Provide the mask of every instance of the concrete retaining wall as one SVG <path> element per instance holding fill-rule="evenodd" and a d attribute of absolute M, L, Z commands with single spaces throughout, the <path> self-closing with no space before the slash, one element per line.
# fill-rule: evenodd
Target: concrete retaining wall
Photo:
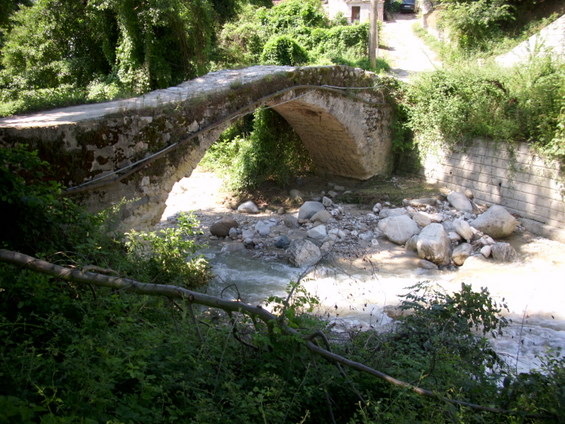
<path fill-rule="evenodd" d="M 442 183 L 452 190 L 472 189 L 477 200 L 491 204 L 500 204 L 521 218 L 524 225 L 536 233 L 565 242 L 565 176 L 561 173 L 557 162 L 544 160 L 525 144 L 511 145 L 479 140 L 475 140 L 471 145 L 454 151 L 428 155 L 423 161 L 424 175 L 428 181 Z"/>

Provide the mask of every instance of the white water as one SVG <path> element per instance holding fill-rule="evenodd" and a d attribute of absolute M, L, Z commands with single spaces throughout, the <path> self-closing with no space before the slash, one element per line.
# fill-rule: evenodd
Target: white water
<path fill-rule="evenodd" d="M 485 264 L 481 263 L 482 269 L 464 269 L 460 272 L 450 272 L 427 274 L 406 272 L 400 275 L 359 273 L 351 275 L 330 267 L 323 267 L 310 274 L 302 284 L 308 291 L 318 297 L 321 303 L 316 312 L 331 322 L 335 331 L 346 331 L 351 328 L 387 330 L 393 321 L 384 311 L 400 303 L 399 295 L 407 292 L 406 288 L 420 281 L 430 280 L 436 282 L 448 292 L 459 291 L 462 282 L 469 284 L 477 291 L 482 287 L 488 288 L 494 300 L 500 303 L 504 298 L 510 310 L 504 313 L 512 321 L 502 336 L 492 340 L 496 350 L 518 373 L 539 367 L 538 355 L 542 355 L 549 349 L 565 349 L 565 288 L 562 269 L 558 272 L 544 272 L 528 264 L 499 265 L 485 268 Z M 229 298 L 240 297 L 243 301 L 253 304 L 264 304 L 265 299 L 272 295 L 283 296 L 289 281 L 298 279 L 302 270 L 277 262 L 267 262 L 249 257 L 248 252 L 242 251 L 228 254 L 210 253 L 209 257 L 217 277 L 209 288 L 208 293 L 219 295 L 226 288 L 223 296 Z"/>

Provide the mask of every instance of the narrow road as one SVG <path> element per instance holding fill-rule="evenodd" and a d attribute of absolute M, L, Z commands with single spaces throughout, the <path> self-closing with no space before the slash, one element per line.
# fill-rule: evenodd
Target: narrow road
<path fill-rule="evenodd" d="M 413 31 L 413 26 L 418 22 L 418 18 L 413 14 L 394 14 L 395 21 L 385 21 L 383 25 L 382 34 L 382 39 L 380 43 L 379 56 L 387 59 L 392 68 L 393 73 L 403 80 L 407 80 L 413 75 L 420 72 L 432 71 L 441 67 L 441 63 L 436 54 L 427 47 L 424 43 Z"/>

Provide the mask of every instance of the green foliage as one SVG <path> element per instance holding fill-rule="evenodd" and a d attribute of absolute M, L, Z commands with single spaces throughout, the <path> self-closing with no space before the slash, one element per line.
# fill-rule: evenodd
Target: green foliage
<path fill-rule="evenodd" d="M 502 27 L 514 19 L 514 8 L 504 0 L 478 0 L 476 1 L 453 1 L 447 2 L 445 10 L 442 16 L 442 20 L 448 28 L 450 32 L 450 36 L 454 39 L 460 48 L 464 50 L 483 50 L 489 45 L 489 41 L 500 37 L 502 33 Z"/>
<path fill-rule="evenodd" d="M 12 15 L 11 25 L 7 30 L 2 48 L 0 82 L 2 100 L 12 102 L 10 108 L 4 108 L 4 113 L 34 109 L 38 102 L 29 99 L 47 96 L 63 105 L 78 101 L 99 101 L 107 96 L 138 94 L 152 89 L 166 87 L 207 72 L 214 43 L 216 25 L 215 12 L 207 0 L 175 0 L 139 2 L 131 0 L 97 0 L 86 2 L 54 0 L 40 0 L 20 9 Z M 69 87 L 68 92 L 80 93 L 72 101 L 66 96 L 56 92 L 61 86 Z M 237 4 L 228 0 L 215 2 L 232 13 Z M 48 98 L 41 107 L 50 107 L 53 102 Z M 97 85 L 87 90 L 87 85 Z M 101 87 L 102 82 L 109 87 Z"/>
<path fill-rule="evenodd" d="M 527 65 L 509 69 L 490 67 L 467 66 L 437 71 L 424 75 L 408 87 L 406 100 L 409 126 L 417 135 L 417 140 L 421 147 L 428 150 L 444 145 L 448 146 L 475 137 L 485 137 L 497 140 L 510 141 L 529 141 L 537 146 L 542 153 L 554 158 L 563 159 L 563 113 L 565 90 L 565 65 L 547 58 L 531 62 Z"/>
<path fill-rule="evenodd" d="M 317 359 L 302 346 L 302 338 L 284 335 L 274 326 L 269 327 L 236 314 L 224 318 L 206 311 L 198 312 L 190 305 L 97 288 L 82 287 L 0 263 L 0 375 L 4 384 L 0 385 L 0 419 L 4 422 L 133 422 L 156 423 L 181 422 L 206 423 L 242 422 L 257 423 L 316 423 L 329 421 L 356 423 L 516 423 L 516 419 L 507 415 L 481 413 L 424 398 L 363 374 L 347 371 Z M 483 366 L 490 354 L 484 340 L 470 332 L 477 325 L 484 330 L 498 328 L 496 315 L 499 311 L 484 289 L 477 293 L 464 285 L 461 291 L 452 295 L 428 290 L 426 285 L 417 285 L 403 304 L 413 312 L 390 333 L 361 332 L 330 346 L 322 333 L 315 330 L 323 324 L 304 314 L 318 302 L 298 284 L 291 283 L 287 298 L 274 298 L 283 324 L 292 326 L 312 340 L 354 359 L 452 398 L 517 409 L 521 413 L 540 413 L 550 417 L 545 422 L 558 422 L 563 396 L 564 361 L 554 356 L 547 356 L 543 371 L 506 378 L 504 386 L 499 385 L 497 368 Z"/>
<path fill-rule="evenodd" d="M 541 414 L 557 417 L 555 422 L 562 423 L 563 419 L 562 412 L 565 407 L 565 357 L 563 357 L 561 351 L 555 352 L 550 351 L 539 358 L 541 361 L 541 366 L 539 370 L 534 370 L 529 373 L 524 373 L 517 376 L 508 376 L 504 382 L 504 389 L 502 392 L 502 396 L 506 402 L 515 404 L 517 409 L 522 408 L 526 410 L 536 409 Z"/>
<path fill-rule="evenodd" d="M 321 8 L 320 2 L 316 0 L 288 0 L 268 9 L 244 8 L 238 20 L 224 26 L 219 39 L 221 57 L 220 62 L 230 66 L 239 64 L 246 65 L 261 63 L 292 64 L 347 64 L 368 67 L 367 55 L 368 47 L 368 24 L 346 25 L 338 19 L 333 22 L 329 21 Z M 384 64 L 378 68 L 384 68 Z"/>
<path fill-rule="evenodd" d="M 267 304 L 272 306 L 273 313 L 279 314 L 285 321 L 288 326 L 294 328 L 304 328 L 306 323 L 312 324 L 312 320 L 305 314 L 313 312 L 316 306 L 320 304 L 318 297 L 312 295 L 301 285 L 300 281 L 296 282 L 290 282 L 287 288 L 287 296 L 283 298 L 279 296 L 271 296 L 266 300 Z"/>
<path fill-rule="evenodd" d="M 268 181 L 284 186 L 290 184 L 295 177 L 311 172 L 312 164 L 307 152 L 298 136 L 280 115 L 269 109 L 257 109 L 253 116 L 252 129 L 249 133 L 245 126 L 229 130 L 208 152 L 203 161 L 204 166 L 226 172 L 230 188 L 237 191 L 242 190 L 251 190 Z"/>
<path fill-rule="evenodd" d="M 262 64 L 289 65 L 294 66 L 306 63 L 308 60 L 308 56 L 304 48 L 297 43 L 292 39 L 284 35 L 282 36 L 275 36 L 268 40 L 264 47 L 260 59 Z"/>
<path fill-rule="evenodd" d="M 40 160 L 36 152 L 30 152 L 25 146 L 18 146 L 12 149 L 0 148 L 0 207 L 3 212 L 3 216 L 10 225 L 6 225 L 2 235 L 2 246 L 31 254 L 42 253 L 49 251 L 73 249 L 91 228 L 92 220 L 88 217 L 74 204 L 61 196 L 61 189 L 58 184 L 42 180 L 48 164 Z"/>
<path fill-rule="evenodd" d="M 176 227 L 163 229 L 149 232 L 132 230 L 126 233 L 126 248 L 131 260 L 144 270 L 145 281 L 167 284 L 178 284 L 189 287 L 207 283 L 210 277 L 210 270 L 208 264 L 201 255 L 195 255 L 199 246 L 190 238 L 199 233 L 194 229 L 199 225 L 194 216 L 182 212 L 178 218 Z"/>
<path fill-rule="evenodd" d="M 423 319 L 429 325 L 440 328 L 444 331 L 453 333 L 457 332 L 470 334 L 474 330 L 479 331 L 485 334 L 493 331 L 493 335 L 502 334 L 503 328 L 507 326 L 507 320 L 499 315 L 503 308 L 508 310 L 506 304 L 499 305 L 491 299 L 487 288 L 481 288 L 480 292 L 473 292 L 471 285 L 463 283 L 460 291 L 451 295 L 438 288 L 434 288 L 428 283 L 419 283 L 407 289 L 411 291 L 401 297 L 405 298 L 400 305 L 400 309 L 415 312 L 404 318 L 404 325 L 413 326 L 415 322 Z M 422 326 L 416 325 L 420 331 Z"/>
<path fill-rule="evenodd" d="M 61 84 L 74 84 L 83 85 L 87 83 L 95 72 L 108 70 L 102 51 L 95 41 L 93 33 L 90 28 L 92 21 L 83 3 L 57 0 L 40 0 L 27 7 L 21 7 L 12 17 L 12 29 L 6 34 L 5 43 L 2 50 L 3 81 L 12 87 L 20 89 L 45 88 L 54 88 Z"/>

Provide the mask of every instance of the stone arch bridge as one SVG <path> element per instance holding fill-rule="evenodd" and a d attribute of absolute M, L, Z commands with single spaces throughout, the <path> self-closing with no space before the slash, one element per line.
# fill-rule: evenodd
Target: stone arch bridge
<path fill-rule="evenodd" d="M 126 205 L 122 214 L 124 228 L 156 224 L 164 210 L 166 198 L 175 183 L 192 172 L 210 146 L 231 122 L 261 106 L 271 107 L 285 118 L 299 135 L 319 171 L 326 174 L 365 179 L 390 172 L 392 104 L 383 82 L 374 74 L 344 66 L 307 67 L 257 66 L 244 69 L 217 71 L 173 87 L 152 92 L 140 97 L 104 103 L 64 108 L 30 115 L 0 119 L 0 144 L 6 146 L 24 143 L 39 151 L 40 157 L 51 164 L 51 177 L 68 187 L 67 193 L 75 196 L 90 210 L 96 211 L 115 203 L 124 198 L 133 200 Z"/>

